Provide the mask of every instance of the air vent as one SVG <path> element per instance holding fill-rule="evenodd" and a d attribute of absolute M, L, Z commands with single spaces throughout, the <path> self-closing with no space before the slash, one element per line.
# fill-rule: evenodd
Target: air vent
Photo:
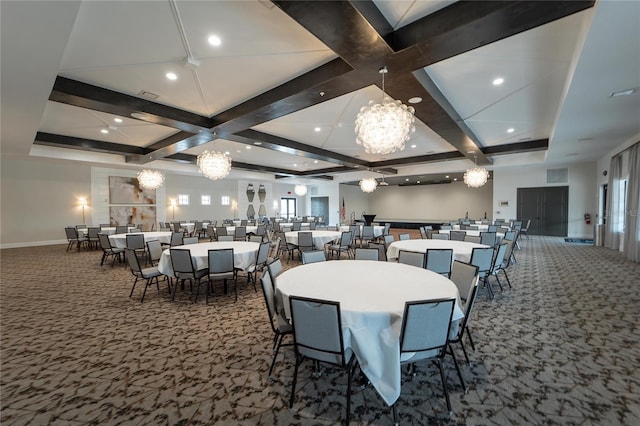
<path fill-rule="evenodd" d="M 547 184 L 560 183 L 568 183 L 568 168 L 561 168 L 559 169 L 547 169 Z"/>
<path fill-rule="evenodd" d="M 140 97 L 151 100 L 155 100 L 160 96 L 154 93 L 142 90 L 138 94 Z"/>

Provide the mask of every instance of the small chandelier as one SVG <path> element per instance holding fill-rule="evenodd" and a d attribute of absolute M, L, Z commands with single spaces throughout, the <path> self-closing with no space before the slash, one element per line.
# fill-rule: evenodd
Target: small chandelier
<path fill-rule="evenodd" d="M 364 178 L 360 180 L 359 185 L 362 191 L 363 192 L 368 193 L 372 193 L 377 188 L 378 184 L 378 182 L 372 177 L 368 177 L 370 178 Z"/>
<path fill-rule="evenodd" d="M 231 158 L 222 152 L 218 152 L 206 150 L 197 156 L 197 164 L 201 173 L 208 178 L 212 180 L 216 180 L 225 178 L 230 173 L 232 162 Z"/>
<path fill-rule="evenodd" d="M 379 70 L 382 75 L 382 82 L 383 100 L 381 104 L 371 100 L 367 106 L 362 107 L 356 118 L 355 124 L 356 142 L 364 147 L 366 152 L 372 154 L 387 154 L 404 149 L 405 143 L 415 131 L 414 120 L 414 108 L 403 104 L 399 101 L 386 96 L 384 92 L 384 76 L 388 71 L 386 66 Z"/>
<path fill-rule="evenodd" d="M 297 184 L 299 185 L 295 185 L 294 190 L 295 194 L 299 196 L 303 196 L 307 194 L 308 189 L 306 185 L 305 185 Z"/>
<path fill-rule="evenodd" d="M 486 184 L 489 177 L 489 172 L 485 168 L 476 166 L 466 171 L 463 178 L 465 185 L 466 183 L 469 187 L 478 188 Z M 474 157 L 474 164 L 476 161 L 476 157 Z"/>
<path fill-rule="evenodd" d="M 137 174 L 137 178 L 140 186 L 145 189 L 153 190 L 158 188 L 162 186 L 164 181 L 164 177 L 162 173 L 156 170 L 144 169 Z"/>

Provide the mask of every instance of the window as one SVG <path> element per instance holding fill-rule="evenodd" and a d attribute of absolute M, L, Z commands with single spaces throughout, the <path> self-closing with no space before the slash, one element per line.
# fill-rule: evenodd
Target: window
<path fill-rule="evenodd" d="M 178 197 L 178 205 L 189 205 L 189 195 L 187 194 L 179 194 Z"/>
<path fill-rule="evenodd" d="M 226 206 L 230 205 L 230 196 L 222 196 L 221 199 L 221 205 Z"/>
<path fill-rule="evenodd" d="M 201 204 L 204 205 L 211 205 L 211 197 L 208 195 L 202 195 L 201 198 Z"/>
<path fill-rule="evenodd" d="M 293 219 L 296 215 L 296 198 L 281 198 L 280 209 L 280 217 L 288 219 Z"/>

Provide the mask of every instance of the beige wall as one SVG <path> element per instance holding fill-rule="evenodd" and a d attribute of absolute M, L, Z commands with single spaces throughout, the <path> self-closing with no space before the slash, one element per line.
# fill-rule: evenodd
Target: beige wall
<path fill-rule="evenodd" d="M 30 159 L 26 160 L 8 159 L 3 157 L 1 163 L 1 208 L 0 247 L 10 247 L 51 244 L 66 242 L 64 226 L 82 224 L 82 210 L 77 199 L 84 197 L 91 206 L 91 168 L 87 166 Z M 91 219 L 91 210 L 87 208 L 84 215 L 88 224 Z"/>

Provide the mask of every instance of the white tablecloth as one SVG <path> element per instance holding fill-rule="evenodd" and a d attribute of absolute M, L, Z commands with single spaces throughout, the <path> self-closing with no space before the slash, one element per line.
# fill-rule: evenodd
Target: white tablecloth
<path fill-rule="evenodd" d="M 155 231 L 153 232 L 143 232 L 145 244 L 149 241 L 158 240 L 164 244 L 170 244 L 172 232 L 164 231 Z M 137 233 L 119 234 L 109 235 L 110 242 L 113 247 L 124 248 L 126 247 L 126 235 L 139 234 L 141 232 L 135 232 Z"/>
<path fill-rule="evenodd" d="M 98 231 L 100 233 L 111 235 L 115 234 L 116 230 L 116 227 L 105 227 Z M 88 228 L 79 228 L 77 229 L 78 233 L 78 236 L 81 238 L 88 235 Z M 131 226 L 133 227 L 128 227 L 128 231 L 130 232 L 138 228 Z"/>
<path fill-rule="evenodd" d="M 257 231 L 257 226 L 246 226 L 246 234 L 253 233 L 255 234 Z M 228 226 L 226 227 L 227 231 L 227 234 L 230 235 L 234 235 L 235 229 L 237 227 L 233 226 Z"/>
<path fill-rule="evenodd" d="M 239 241 L 230 241 L 228 242 L 216 242 L 202 243 L 172 247 L 174 248 L 189 249 L 193 260 L 197 270 L 203 269 L 208 267 L 208 250 L 234 248 L 234 267 L 240 269 L 244 270 L 255 262 L 257 253 L 259 247 L 259 243 Z M 173 276 L 173 271 L 170 256 L 170 249 L 165 249 L 158 263 L 158 268 L 160 272 L 166 275 Z"/>
<path fill-rule="evenodd" d="M 489 246 L 480 244 L 468 242 L 445 240 L 421 239 L 411 240 L 395 241 L 388 246 L 387 253 L 387 258 L 390 260 L 396 259 L 400 250 L 425 253 L 427 249 L 453 249 L 453 256 L 452 261 L 457 260 L 469 263 L 473 248 L 478 247 L 485 248 Z"/>
<path fill-rule="evenodd" d="M 186 229 L 188 233 L 192 233 L 194 231 L 195 227 L 195 223 L 188 222 L 190 223 L 180 223 L 180 226 L 185 229 Z M 206 229 L 209 224 L 208 222 L 203 222 L 203 229 Z"/>
<path fill-rule="evenodd" d="M 374 237 L 377 237 L 382 236 L 385 227 L 384 226 L 374 225 L 373 228 L 373 233 Z M 349 231 L 349 227 L 348 225 L 344 225 L 339 227 L 340 232 L 341 231 Z M 360 235 L 362 235 L 362 229 L 364 225 L 359 225 L 360 227 Z"/>
<path fill-rule="evenodd" d="M 314 230 L 312 231 L 303 231 L 306 232 L 311 232 L 313 240 L 314 246 L 317 249 L 323 249 L 325 244 L 335 240 L 339 238 L 342 232 L 336 231 Z M 291 231 L 285 233 L 286 242 L 291 244 L 298 245 L 298 231 Z"/>
<path fill-rule="evenodd" d="M 482 232 L 486 232 L 488 231 L 472 230 L 464 230 L 465 234 L 471 236 L 480 236 L 481 231 Z M 504 233 L 496 233 L 496 235 L 500 240 L 504 237 Z M 439 233 L 443 233 L 450 234 L 450 230 L 440 230 Z"/>
<path fill-rule="evenodd" d="M 488 231 L 488 226 L 490 225 L 474 224 L 470 226 L 473 226 L 478 228 L 478 231 L 482 231 L 483 232 Z M 460 225 L 453 225 L 452 228 L 454 230 L 461 230 L 460 227 Z"/>
<path fill-rule="evenodd" d="M 399 342 L 404 306 L 407 301 L 456 297 L 452 326 L 450 332 L 453 337 L 458 332 L 458 321 L 464 317 L 457 288 L 454 283 L 443 276 L 427 270 L 403 264 L 383 262 L 341 260 L 308 264 L 289 269 L 276 278 L 276 289 L 283 299 L 286 312 L 289 317 L 289 304 L 288 297 L 292 295 L 336 301 L 340 301 L 343 332 L 345 347 L 353 350 L 363 371 L 389 406 L 396 401 L 401 392 L 401 376 Z"/>

